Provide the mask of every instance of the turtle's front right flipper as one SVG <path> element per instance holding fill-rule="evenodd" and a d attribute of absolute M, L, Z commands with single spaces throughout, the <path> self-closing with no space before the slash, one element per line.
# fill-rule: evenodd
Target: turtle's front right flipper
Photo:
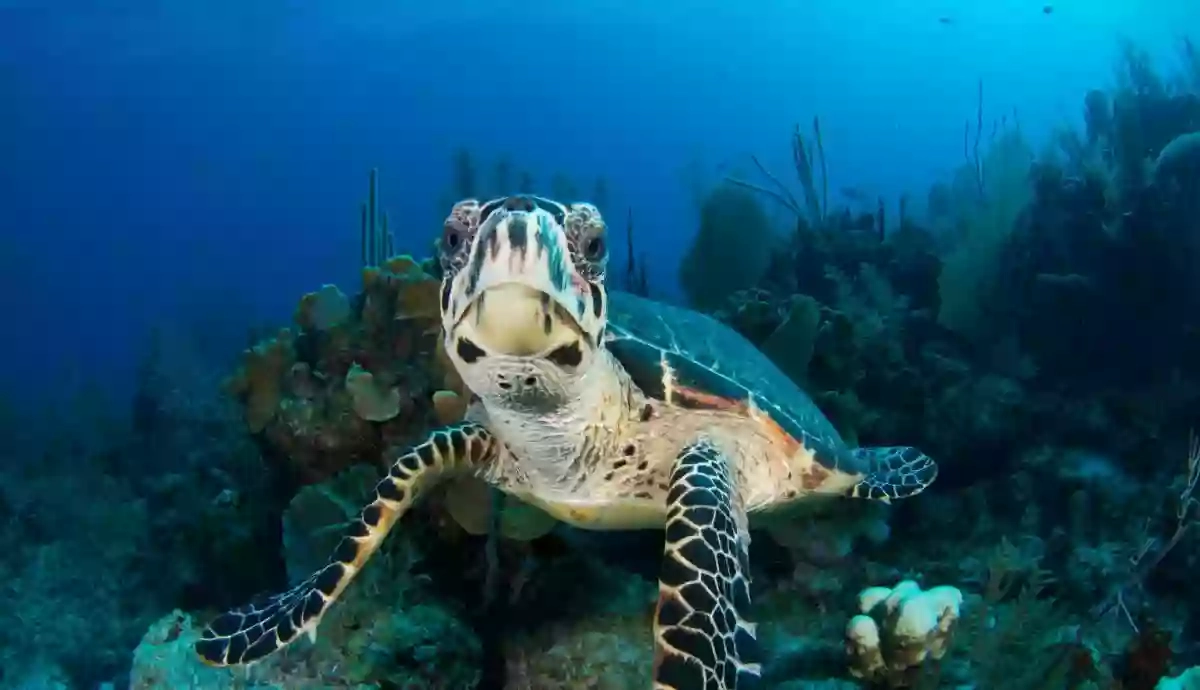
<path fill-rule="evenodd" d="M 656 648 L 653 677 L 653 690 L 740 690 L 756 682 L 761 668 L 752 658 L 758 656 L 754 625 L 742 618 L 749 606 L 748 526 L 730 459 L 711 441 L 702 440 L 684 449 L 675 462 L 669 485 L 665 541 L 654 630 Z"/>
<path fill-rule="evenodd" d="M 380 545 L 395 522 L 411 508 L 418 497 L 433 484 L 450 476 L 469 471 L 491 461 L 498 454 L 499 442 L 483 427 L 474 423 L 463 423 L 433 431 L 425 441 L 402 452 L 394 461 L 387 476 L 376 486 L 374 498 L 351 525 L 326 565 L 297 586 L 259 602 L 224 613 L 210 623 L 195 646 L 198 655 L 209 665 L 226 666 L 251 664 L 284 647 L 304 633 L 313 638 L 321 618 Z"/>

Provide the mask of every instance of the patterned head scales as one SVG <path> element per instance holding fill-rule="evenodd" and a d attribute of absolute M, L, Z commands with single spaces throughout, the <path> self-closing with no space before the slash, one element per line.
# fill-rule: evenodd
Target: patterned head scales
<path fill-rule="evenodd" d="M 470 386 L 469 368 L 489 358 L 541 360 L 570 373 L 585 369 L 602 342 L 607 316 L 607 295 L 603 284 L 608 256 L 605 224 L 596 206 L 584 203 L 568 205 L 540 197 L 524 195 L 496 199 L 482 204 L 473 199 L 457 203 L 446 220 L 438 249 L 444 274 L 441 304 L 447 351 Z"/>

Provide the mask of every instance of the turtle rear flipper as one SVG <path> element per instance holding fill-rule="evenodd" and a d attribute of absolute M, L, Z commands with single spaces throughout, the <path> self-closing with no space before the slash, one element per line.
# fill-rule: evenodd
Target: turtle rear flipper
<path fill-rule="evenodd" d="M 911 446 L 857 448 L 852 451 L 861 466 L 870 468 L 866 476 L 849 490 L 849 496 L 885 501 L 909 497 L 920 493 L 936 479 L 938 472 L 937 464 L 928 456 Z"/>
<path fill-rule="evenodd" d="M 379 547 L 391 528 L 412 506 L 421 493 L 437 481 L 489 461 L 497 453 L 498 443 L 484 427 L 473 423 L 462 423 L 432 432 L 426 440 L 399 455 L 385 478 L 376 485 L 374 498 L 351 525 L 326 565 L 292 589 L 220 615 L 208 625 L 195 645 L 196 652 L 204 662 L 216 666 L 243 665 L 253 663 L 286 646 L 304 633 L 313 638 L 321 618 Z"/>
<path fill-rule="evenodd" d="M 660 576 L 660 591 L 654 626 L 655 645 L 654 690 L 736 690 L 739 680 L 760 675 L 760 666 L 750 660 L 757 654 L 754 625 L 740 617 L 749 607 L 748 528 L 728 458 L 710 441 L 702 441 L 686 448 L 676 460 L 670 481 L 664 554 Z"/>

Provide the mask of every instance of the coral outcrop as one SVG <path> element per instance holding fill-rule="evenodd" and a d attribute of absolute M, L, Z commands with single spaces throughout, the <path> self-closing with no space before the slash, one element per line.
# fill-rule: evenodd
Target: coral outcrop
<path fill-rule="evenodd" d="M 904 581 L 891 588 L 883 587 L 868 588 L 859 594 L 859 612 L 847 623 L 845 636 L 851 675 L 869 682 L 886 684 L 891 687 L 905 687 L 912 684 L 922 664 L 927 660 L 940 660 L 946 653 L 963 601 L 962 593 L 956 587 L 942 586 L 923 591 L 915 581 Z"/>
<path fill-rule="evenodd" d="M 304 483 L 318 482 L 355 463 L 376 463 L 386 447 L 409 440 L 435 422 L 430 402 L 433 393 L 445 387 L 447 377 L 438 357 L 438 279 L 413 259 L 401 255 L 362 270 L 362 293 L 352 301 L 330 284 L 302 298 L 295 312 L 295 325 L 248 350 L 227 388 L 242 401 L 248 430 L 261 436 L 290 473 Z"/>
<path fill-rule="evenodd" d="M 1200 409 L 1200 293 L 1194 281 L 1200 242 L 1191 187 L 1200 99 L 1165 83 L 1137 51 L 1128 50 L 1117 88 L 1084 95 L 1085 131 L 1059 133 L 1052 151 L 1035 153 L 1016 119 L 998 118 L 993 139 L 986 136 L 982 85 L 963 167 L 928 193 L 928 213 L 888 216 L 886 203 L 830 205 L 819 126 L 791 137 L 802 201 L 778 184 L 724 186 L 706 198 L 704 226 L 680 271 L 688 298 L 745 335 L 809 392 L 850 442 L 919 445 L 942 464 L 940 483 L 919 500 L 892 507 L 838 503 L 754 535 L 752 609 L 765 662 L 763 687 L 778 690 L 897 687 L 1008 690 L 1178 690 L 1194 686 L 1200 646 L 1194 619 L 1200 604 L 1194 581 L 1200 443 L 1186 441 Z M 438 489 L 403 522 L 322 624 L 315 643 L 303 642 L 241 674 L 200 667 L 187 649 L 214 598 L 153 624 L 134 656 L 133 687 L 470 688 L 486 682 L 533 690 L 626 688 L 644 684 L 654 661 L 649 637 L 662 535 L 583 534 L 494 497 L 486 486 L 468 481 Z M 437 268 L 407 257 L 390 258 L 374 222 L 364 223 L 364 254 L 372 259 L 353 298 L 328 285 L 300 300 L 294 325 L 251 349 L 232 382 L 247 428 L 273 462 L 303 480 L 280 520 L 286 578 L 295 581 L 320 565 L 377 476 L 383 451 L 433 426 L 460 419 L 470 399 L 437 347 Z M 780 234 L 758 201 L 780 203 L 794 223 Z M 479 187 L 465 155 L 458 168 L 463 187 Z M 728 215 L 751 220 L 753 228 L 731 232 Z M 244 522 L 236 497 L 216 502 Z"/>
<path fill-rule="evenodd" d="M 131 687 L 136 690 L 170 688 L 203 690 L 258 687 L 302 690 L 336 688 L 362 690 L 400 687 L 415 690 L 455 690 L 473 687 L 479 676 L 481 648 L 477 635 L 467 623 L 461 605 L 439 591 L 422 569 L 428 567 L 422 554 L 433 535 L 417 521 L 396 532 L 322 623 L 312 644 L 305 641 L 246 670 L 209 668 L 202 664 L 193 647 L 203 621 L 177 610 L 152 625 L 135 652 Z M 337 543 L 343 524 L 358 513 L 380 476 L 368 466 L 355 466 L 325 482 L 303 488 L 292 501 L 284 516 L 285 555 L 290 579 L 295 583 L 320 566 Z"/>

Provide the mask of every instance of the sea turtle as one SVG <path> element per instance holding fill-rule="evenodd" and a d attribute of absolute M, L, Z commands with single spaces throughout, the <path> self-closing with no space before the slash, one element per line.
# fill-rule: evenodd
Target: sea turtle
<path fill-rule="evenodd" d="M 222 666 L 251 664 L 306 634 L 313 637 L 320 619 L 364 565 L 393 526 L 429 488 L 455 477 L 473 476 L 577 528 L 602 530 L 665 529 L 659 600 L 654 617 L 655 660 L 652 686 L 658 690 L 734 690 L 742 679 L 760 673 L 752 657 L 755 629 L 747 620 L 749 527 L 808 497 L 847 496 L 886 501 L 917 494 L 936 478 L 936 463 L 910 447 L 850 449 L 809 397 L 745 339 L 709 316 L 605 288 L 606 226 L 596 206 L 521 195 L 480 202 L 468 199 L 453 206 L 440 238 L 442 336 L 446 351 L 474 398 L 463 422 L 432 431 L 424 442 L 395 452 L 389 472 L 325 566 L 291 590 L 218 616 L 205 630 L 195 649 L 207 663 Z"/>

